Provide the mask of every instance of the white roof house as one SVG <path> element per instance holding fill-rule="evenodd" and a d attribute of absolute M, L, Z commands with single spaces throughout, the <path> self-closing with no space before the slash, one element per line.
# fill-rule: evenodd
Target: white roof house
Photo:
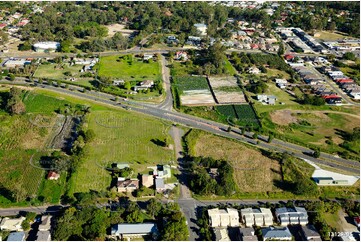
<path fill-rule="evenodd" d="M 35 241 L 51 241 L 51 236 L 50 231 L 38 231 L 37 235 L 36 235 L 37 237 Z"/>
<path fill-rule="evenodd" d="M 245 227 L 249 227 L 253 225 L 260 226 L 269 226 L 273 224 L 273 216 L 271 210 L 266 208 L 255 209 L 249 208 L 244 208 L 246 209 L 241 209 L 241 218 L 242 222 L 247 226 Z"/>
<path fill-rule="evenodd" d="M 111 235 L 113 236 L 130 237 L 138 237 L 151 234 L 157 234 L 158 232 L 157 227 L 155 223 L 149 223 L 131 224 L 127 224 L 123 223 L 125 224 L 117 224 L 111 227 Z"/>
<path fill-rule="evenodd" d="M 232 208 L 222 209 L 215 208 L 213 209 L 209 209 L 208 212 L 211 227 L 235 227 L 239 226 L 239 215 L 237 210 Z"/>
<path fill-rule="evenodd" d="M 4 67 L 13 67 L 11 68 L 18 66 L 18 67 L 22 67 L 26 65 L 26 64 L 30 64 L 31 62 L 31 61 L 24 59 L 9 59 L 11 60 L 7 60 L 4 64 L 3 63 Z"/>
<path fill-rule="evenodd" d="M 43 216 L 41 221 L 42 221 L 40 225 L 39 226 L 39 231 L 50 231 L 51 227 L 51 220 L 52 216 L 48 215 L 47 216 Z"/>
<path fill-rule="evenodd" d="M 306 225 L 308 222 L 308 217 L 306 209 L 302 207 L 289 208 L 283 207 L 281 208 L 277 208 L 275 211 L 276 216 L 278 221 L 280 222 L 281 226 L 286 226 L 290 224 L 297 224 Z"/>
<path fill-rule="evenodd" d="M 197 31 L 199 31 L 201 35 L 206 35 L 207 33 L 207 25 L 203 24 L 194 24 L 195 28 L 196 26 Z"/>
<path fill-rule="evenodd" d="M 34 50 L 37 52 L 43 52 L 47 50 L 50 51 L 54 51 L 60 48 L 60 43 L 58 42 L 46 41 L 48 42 L 38 42 L 33 45 Z"/>
<path fill-rule="evenodd" d="M 6 218 L 3 219 L 0 224 L 0 228 L 1 230 L 14 231 L 23 231 L 21 224 L 26 219 L 23 217 L 11 219 L 6 217 Z"/>

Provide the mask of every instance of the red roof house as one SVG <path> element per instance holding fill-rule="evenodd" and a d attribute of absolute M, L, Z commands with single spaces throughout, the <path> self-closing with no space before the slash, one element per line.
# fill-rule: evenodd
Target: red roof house
<path fill-rule="evenodd" d="M 336 79 L 338 80 L 336 82 L 340 84 L 347 83 L 353 83 L 354 81 L 352 79 L 348 78 L 344 78 L 340 79 Z"/>
<path fill-rule="evenodd" d="M 293 59 L 295 57 L 293 55 L 287 54 L 283 57 L 286 58 L 284 59 L 288 61 Z"/>
<path fill-rule="evenodd" d="M 60 178 L 60 174 L 59 174 L 54 171 L 49 171 L 47 178 L 49 180 L 58 180 Z"/>

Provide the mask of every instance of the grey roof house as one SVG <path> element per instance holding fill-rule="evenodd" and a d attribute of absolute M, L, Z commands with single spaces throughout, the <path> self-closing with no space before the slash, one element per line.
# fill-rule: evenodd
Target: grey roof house
<path fill-rule="evenodd" d="M 51 241 L 51 236 L 50 231 L 38 231 L 36 240 L 34 241 Z"/>
<path fill-rule="evenodd" d="M 321 239 L 320 235 L 317 231 L 313 225 L 305 225 L 307 226 L 302 226 L 301 229 L 302 239 L 306 241 L 321 241 Z"/>
<path fill-rule="evenodd" d="M 25 234 L 22 230 L 21 232 L 11 232 L 8 237 L 7 240 L 8 241 L 24 241 L 25 239 Z"/>
<path fill-rule="evenodd" d="M 262 229 L 263 239 L 263 241 L 276 240 L 286 241 L 287 240 L 292 240 L 292 235 L 287 227 L 279 228 L 270 227 L 268 228 Z"/>
<path fill-rule="evenodd" d="M 143 236 L 148 235 L 156 236 L 158 233 L 157 227 L 155 223 L 142 223 L 138 224 L 117 224 L 112 226 L 111 231 L 111 235 L 114 236 L 118 236 L 122 238 L 130 238 L 139 237 Z"/>
<path fill-rule="evenodd" d="M 306 225 L 308 222 L 308 218 L 307 211 L 302 207 L 297 207 L 291 208 L 281 207 L 283 208 L 278 208 L 275 210 L 275 214 L 279 223 L 282 225 L 280 226 L 286 226 L 290 224 L 297 224 Z"/>

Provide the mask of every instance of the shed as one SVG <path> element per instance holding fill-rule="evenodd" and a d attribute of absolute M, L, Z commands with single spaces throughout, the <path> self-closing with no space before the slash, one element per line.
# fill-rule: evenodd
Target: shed
<path fill-rule="evenodd" d="M 153 234 L 153 235 L 158 233 L 157 227 L 155 223 L 143 223 L 139 224 L 117 224 L 111 227 L 111 235 L 115 236 L 130 237 L 139 237 L 141 236 Z"/>

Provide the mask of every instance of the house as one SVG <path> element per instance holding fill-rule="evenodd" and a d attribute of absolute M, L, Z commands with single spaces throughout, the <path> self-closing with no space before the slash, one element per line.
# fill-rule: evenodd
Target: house
<path fill-rule="evenodd" d="M 287 84 L 288 83 L 286 79 L 275 79 L 275 83 L 278 84 Z"/>
<path fill-rule="evenodd" d="M 241 218 L 242 222 L 247 226 L 245 227 L 250 227 L 254 225 L 257 226 L 268 226 L 273 225 L 273 216 L 271 210 L 267 208 L 254 209 L 250 208 L 244 208 L 246 209 L 241 209 Z"/>
<path fill-rule="evenodd" d="M 187 53 L 183 51 L 179 51 L 177 52 L 176 53 L 176 54 L 174 58 L 176 59 L 174 60 L 180 60 L 187 61 L 188 59 Z"/>
<path fill-rule="evenodd" d="M 158 176 L 156 177 L 167 178 L 171 178 L 171 169 L 170 165 L 156 165 L 158 166 L 148 167 L 149 168 L 153 170 L 153 175 Z"/>
<path fill-rule="evenodd" d="M 58 42 L 54 42 L 48 41 L 46 42 L 38 42 L 33 45 L 33 47 L 36 52 L 53 52 L 57 51 L 60 47 L 60 43 Z"/>
<path fill-rule="evenodd" d="M 123 223 L 125 224 L 117 224 L 112 226 L 111 231 L 111 235 L 114 236 L 118 236 L 122 239 L 127 238 L 136 238 L 147 235 L 151 235 L 154 238 L 158 233 L 157 227 L 155 223 L 145 223 L 133 224 L 129 224 Z"/>
<path fill-rule="evenodd" d="M 139 180 L 137 179 L 127 179 L 120 177 L 118 177 L 117 186 L 117 191 L 120 192 L 132 192 L 137 189 L 139 188 Z"/>
<path fill-rule="evenodd" d="M 256 67 L 252 67 L 248 69 L 248 73 L 253 74 L 259 74 L 260 72 L 260 70 Z"/>
<path fill-rule="evenodd" d="M 147 175 L 143 174 L 142 177 L 142 186 L 146 187 L 150 188 L 149 187 L 153 186 L 154 182 L 154 179 L 152 175 Z"/>
<path fill-rule="evenodd" d="M 201 35 L 203 36 L 207 34 L 207 25 L 203 24 L 194 24 L 194 26 L 200 34 Z"/>
<path fill-rule="evenodd" d="M 359 100 L 360 100 L 360 91 L 352 91 L 348 94 L 353 98 Z"/>
<path fill-rule="evenodd" d="M 145 61 L 147 61 L 153 58 L 155 56 L 152 54 L 144 54 L 143 59 Z"/>
<path fill-rule="evenodd" d="M 38 229 L 40 230 L 38 231 L 50 231 L 51 229 L 51 222 L 52 216 L 48 215 L 47 216 L 43 216 L 41 222 L 42 220 L 41 224 L 40 224 Z"/>
<path fill-rule="evenodd" d="M 60 178 L 60 174 L 54 171 L 49 171 L 48 176 L 47 174 L 47 179 L 50 180 L 58 180 Z"/>
<path fill-rule="evenodd" d="M 275 105 L 276 103 L 277 98 L 275 96 L 271 95 L 267 95 L 261 94 L 262 95 L 257 95 L 257 100 L 261 102 L 266 103 L 270 105 Z"/>
<path fill-rule="evenodd" d="M 305 241 L 321 241 L 321 239 L 320 235 L 317 231 L 313 225 L 306 225 L 301 227 L 301 231 L 302 239 Z"/>
<path fill-rule="evenodd" d="M 31 64 L 31 61 L 24 59 L 10 59 L 6 61 L 3 65 L 5 67 L 12 68 L 19 67 L 23 67 L 28 64 Z"/>
<path fill-rule="evenodd" d="M 154 85 L 154 81 L 150 80 L 144 80 L 146 81 L 142 81 L 140 84 L 140 86 L 136 86 L 134 87 L 134 91 L 143 90 L 147 90 L 147 89 L 152 87 Z"/>
<path fill-rule="evenodd" d="M 218 168 L 211 168 L 209 169 L 209 173 L 211 177 L 211 178 L 215 179 L 219 174 L 218 172 Z"/>
<path fill-rule="evenodd" d="M 25 234 L 22 230 L 21 232 L 11 232 L 8 237 L 7 240 L 8 241 L 25 241 Z"/>
<path fill-rule="evenodd" d="M 238 227 L 239 225 L 239 215 L 237 210 L 235 209 L 230 208 L 222 209 L 215 208 L 213 209 L 208 209 L 208 213 L 210 225 L 212 227 Z"/>
<path fill-rule="evenodd" d="M 289 54 L 286 54 L 284 57 L 284 58 L 286 61 L 290 61 L 294 59 L 294 56 Z"/>
<path fill-rule="evenodd" d="M 227 229 L 223 228 L 214 228 L 215 240 L 216 241 L 231 241 L 231 239 L 229 237 Z"/>
<path fill-rule="evenodd" d="M 164 179 L 160 177 L 156 177 L 155 182 L 155 190 L 156 188 L 157 192 L 161 192 L 165 190 L 166 189 L 165 186 Z"/>
<path fill-rule="evenodd" d="M 344 179 L 346 180 L 339 179 L 335 179 L 332 177 L 312 177 L 312 178 L 316 183 L 316 184 L 321 186 L 322 185 L 350 185 L 348 181 L 348 180 Z"/>
<path fill-rule="evenodd" d="M 263 241 L 278 240 L 283 241 L 292 240 L 292 235 L 287 227 L 282 228 L 278 228 L 270 227 L 268 228 L 262 229 L 263 237 Z"/>
<path fill-rule="evenodd" d="M 128 167 L 130 167 L 129 164 L 125 163 L 114 163 L 113 166 L 114 166 L 118 169 L 130 168 Z"/>
<path fill-rule="evenodd" d="M 239 228 L 239 240 L 242 241 L 258 241 L 257 236 L 255 236 L 255 231 L 253 227 L 249 227 L 251 228 Z"/>
<path fill-rule="evenodd" d="M 119 80 L 113 80 L 113 85 L 116 86 L 124 85 L 125 81 L 121 79 Z"/>
<path fill-rule="evenodd" d="M 14 231 L 23 231 L 21 224 L 26 219 L 23 217 L 10 219 L 10 218 L 5 217 L 1 222 L 0 224 L 0 228 L 1 230 Z"/>
<path fill-rule="evenodd" d="M 36 240 L 34 241 L 51 241 L 51 235 L 50 231 L 38 231 L 36 236 L 37 236 Z"/>
<path fill-rule="evenodd" d="M 275 213 L 277 219 L 281 226 L 286 226 L 290 224 L 297 224 L 306 225 L 308 222 L 308 218 L 307 211 L 302 207 L 286 208 L 288 207 L 282 207 L 280 208 L 276 208 Z"/>

